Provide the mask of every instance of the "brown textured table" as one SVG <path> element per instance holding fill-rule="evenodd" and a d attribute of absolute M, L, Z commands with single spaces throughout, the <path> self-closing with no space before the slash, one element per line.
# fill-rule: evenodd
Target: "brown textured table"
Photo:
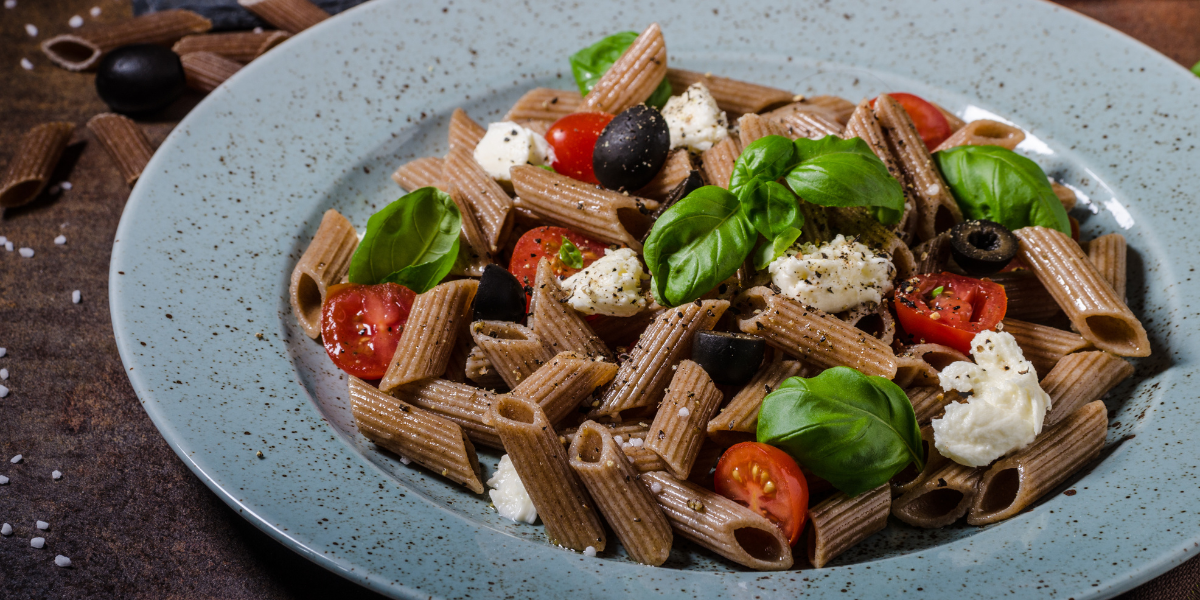
<path fill-rule="evenodd" d="M 242 598 L 377 597 L 300 558 L 247 523 L 210 492 L 173 453 L 143 411 L 123 371 L 113 338 L 108 309 L 107 276 L 112 239 L 129 190 L 107 156 L 82 127 L 88 118 L 106 109 L 93 92 L 92 75 L 71 73 L 52 66 L 36 47 L 40 40 L 68 29 L 68 18 L 101 8 L 100 22 L 129 17 L 128 0 L 19 0 L 16 9 L 0 9 L 0 164 L 6 164 L 21 133 L 37 122 L 71 120 L 80 126 L 53 181 L 71 181 L 71 190 L 44 194 L 32 204 L 2 213 L 0 235 L 37 252 L 31 260 L 0 250 L 0 346 L 8 349 L 0 364 L 10 372 L 8 397 L 0 400 L 0 472 L 12 478 L 0 491 L 0 522 L 12 523 L 15 535 L 0 539 L 0 598 Z M 1188 67 L 1200 60 L 1200 0 L 1066 0 L 1060 3 L 1125 31 Z M 1126 596 L 1130 599 L 1191 599 L 1200 588 L 1200 559 L 1195 559 Z M 189 96 L 142 124 L 157 145 L 199 97 Z M 50 522 L 44 550 L 30 548 L 36 519 Z M 56 569 L 52 560 L 58 553 L 72 558 L 74 569 Z M 37 39 L 26 34 L 26 22 L 41 29 Z M 19 453 L 26 458 L 18 465 L 7 464 L 7 458 Z M 81 290 L 82 303 L 71 304 L 71 291 Z M 35 64 L 31 72 L 19 66 L 23 56 Z M 67 236 L 65 246 L 52 243 L 57 235 Z M 60 481 L 50 478 L 54 469 L 64 473 Z"/>

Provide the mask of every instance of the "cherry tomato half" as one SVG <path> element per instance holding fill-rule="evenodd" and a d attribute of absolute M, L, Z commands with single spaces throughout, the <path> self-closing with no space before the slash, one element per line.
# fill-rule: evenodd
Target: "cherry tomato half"
<path fill-rule="evenodd" d="M 328 290 L 322 310 L 322 338 L 326 351 L 335 364 L 347 373 L 365 379 L 379 379 L 383 377 L 396 349 L 415 297 L 414 292 L 400 285 L 392 283 L 365 285 L 347 283 L 333 286 Z"/>
<path fill-rule="evenodd" d="M 544 137 L 554 150 L 554 161 L 550 164 L 556 172 L 589 183 L 598 184 L 593 168 L 593 152 L 597 139 L 614 116 L 604 113 L 575 113 L 563 117 L 554 123 Z"/>
<path fill-rule="evenodd" d="M 774 447 L 756 442 L 742 442 L 727 449 L 718 463 L 714 476 L 714 488 L 717 493 L 753 510 L 779 526 L 792 545 L 798 541 L 807 517 L 808 505 L 808 489 L 806 480 L 799 466 L 789 455 Z"/>
<path fill-rule="evenodd" d="M 898 92 L 888 94 L 901 104 L 912 120 L 927 147 L 931 151 L 948 138 L 952 132 L 948 121 L 938 108 L 918 96 L 907 93 Z"/>
<path fill-rule="evenodd" d="M 966 353 L 970 353 L 972 340 L 978 332 L 993 329 L 1004 317 L 1008 306 L 1004 287 L 990 280 L 981 280 L 944 272 L 939 274 L 919 275 L 901 283 L 895 294 L 894 304 L 897 316 L 904 330 L 913 336 L 926 342 L 942 344 Z"/>
<path fill-rule="evenodd" d="M 566 228 L 554 226 L 541 226 L 527 231 L 515 244 L 509 270 L 523 286 L 532 286 L 536 276 L 537 269 L 540 259 L 545 258 L 549 261 L 554 274 L 561 279 L 577 273 L 580 269 L 575 269 L 564 263 L 559 257 L 559 252 L 564 236 L 577 246 L 582 256 L 582 266 L 586 267 L 603 256 L 607 245 Z"/>

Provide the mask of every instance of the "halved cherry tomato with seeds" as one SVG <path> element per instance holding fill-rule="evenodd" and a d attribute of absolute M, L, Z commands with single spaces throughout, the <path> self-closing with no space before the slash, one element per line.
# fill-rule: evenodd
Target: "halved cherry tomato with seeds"
<path fill-rule="evenodd" d="M 901 283 L 896 291 L 894 304 L 897 317 L 904 331 L 919 340 L 945 345 L 970 354 L 972 338 L 980 332 L 993 329 L 1004 317 L 1008 306 L 1004 287 L 988 279 L 981 280 L 944 272 L 939 274 L 919 275 Z"/>
<path fill-rule="evenodd" d="M 393 283 L 366 285 L 348 283 L 333 286 L 328 289 L 322 311 L 322 341 L 329 356 L 338 367 L 350 374 L 363 379 L 379 379 L 383 377 L 394 354 L 415 298 L 415 293 L 404 286 Z"/>
<path fill-rule="evenodd" d="M 948 121 L 938 108 L 920 97 L 909 93 L 896 92 L 887 94 L 898 102 L 905 110 L 913 121 L 919 134 L 929 150 L 932 151 L 953 133 Z"/>
<path fill-rule="evenodd" d="M 554 160 L 550 166 L 558 173 L 589 183 L 598 184 L 593 167 L 593 154 L 596 142 L 605 127 L 613 120 L 614 116 L 606 113 L 575 113 L 563 117 L 554 123 L 544 137 L 554 150 Z"/>
<path fill-rule="evenodd" d="M 807 482 L 797 463 L 788 455 L 775 447 L 756 442 L 742 442 L 727 449 L 718 463 L 714 476 L 714 488 L 717 493 L 749 508 L 767 518 L 779 527 L 792 546 L 798 541 L 807 517 L 808 507 L 808 489 Z"/>
<path fill-rule="evenodd" d="M 515 244 L 509 270 L 523 286 L 530 288 L 535 280 L 538 265 L 541 258 L 547 258 L 554 274 L 561 279 L 571 276 L 581 270 L 570 267 L 558 257 L 564 236 L 568 239 L 579 249 L 582 256 L 582 266 L 586 267 L 596 260 L 603 257 L 607 245 L 569 229 L 555 226 L 541 226 L 527 231 Z"/>

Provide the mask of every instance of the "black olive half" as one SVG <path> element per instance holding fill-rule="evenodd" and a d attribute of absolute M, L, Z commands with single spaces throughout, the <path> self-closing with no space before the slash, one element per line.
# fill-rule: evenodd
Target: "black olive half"
<path fill-rule="evenodd" d="M 181 96 L 185 88 L 185 77 L 180 59 L 173 51 L 162 46 L 150 44 L 140 44 L 120 47 L 108 53 L 99 63 L 95 80 L 96 90 L 103 101 L 115 112 L 130 114 L 154 112 L 165 107 Z"/>
<path fill-rule="evenodd" d="M 617 115 L 605 128 L 597 140 L 593 153 L 593 168 L 598 181 L 605 187 L 620 191 L 635 191 L 645 186 L 658 174 L 666 160 L 670 149 L 670 133 L 666 122 L 657 109 L 643 105 L 636 105 Z"/>
<path fill-rule="evenodd" d="M 950 245 L 953 258 L 962 269 L 970 275 L 978 277 L 993 274 L 1005 267 L 1016 255 L 1018 247 L 1017 239 L 1010 231 L 1000 224 L 987 220 L 971 220 L 959 224 L 950 229 Z"/>
<path fill-rule="evenodd" d="M 484 270 L 474 300 L 473 321 L 487 320 L 519 322 L 526 313 L 526 295 L 517 278 L 504 268 L 494 264 L 488 264 Z"/>
<path fill-rule="evenodd" d="M 693 343 L 692 360 L 700 365 L 717 384 L 742 385 L 749 381 L 759 369 L 765 355 L 766 343 L 762 338 L 748 334 L 708 331 L 702 331 L 697 333 Z"/>

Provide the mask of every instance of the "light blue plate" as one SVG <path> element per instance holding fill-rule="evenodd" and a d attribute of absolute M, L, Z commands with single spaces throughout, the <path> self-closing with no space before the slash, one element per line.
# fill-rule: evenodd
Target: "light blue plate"
<path fill-rule="evenodd" d="M 550 2 L 409 2 L 377 0 L 322 23 L 255 61 L 193 110 L 155 155 L 127 204 L 114 247 L 111 269 L 112 318 L 122 358 L 140 399 L 165 438 L 198 476 L 255 525 L 323 567 L 394 597 L 613 597 L 740 598 L 808 594 L 873 598 L 1106 597 L 1131 588 L 1192 556 L 1200 542 L 1197 374 L 1200 222 L 1196 207 L 1200 81 L 1179 66 L 1125 36 L 1047 3 L 1026 0 L 1009 2 L 759 1 L 734 10 L 729 3 L 596 2 L 561 8 Z M 672 64 L 807 93 L 834 93 L 855 100 L 885 91 L 913 91 L 970 118 L 1001 114 L 1032 134 L 1021 150 L 1080 192 L 1085 236 L 1120 230 L 1130 239 L 1130 300 L 1151 334 L 1155 355 L 1110 396 L 1113 425 L 1103 459 L 1068 483 L 1075 495 L 1056 494 L 1012 520 L 989 527 L 922 531 L 894 524 L 824 568 L 765 574 L 747 572 L 709 553 L 681 542 L 664 569 L 636 565 L 618 552 L 591 558 L 550 547 L 538 527 L 512 525 L 496 516 L 486 500 L 378 452 L 354 429 L 343 377 L 294 323 L 286 297 L 289 274 L 326 209 L 334 206 L 362 228 L 371 213 L 401 195 L 388 175 L 407 159 L 444 153 L 447 116 L 459 105 L 483 123 L 497 118 L 521 93 L 535 86 L 573 87 L 566 55 L 610 32 L 641 29 L 654 20 L 664 26 Z M 483 455 L 486 471 L 494 468 L 495 454 Z"/>

